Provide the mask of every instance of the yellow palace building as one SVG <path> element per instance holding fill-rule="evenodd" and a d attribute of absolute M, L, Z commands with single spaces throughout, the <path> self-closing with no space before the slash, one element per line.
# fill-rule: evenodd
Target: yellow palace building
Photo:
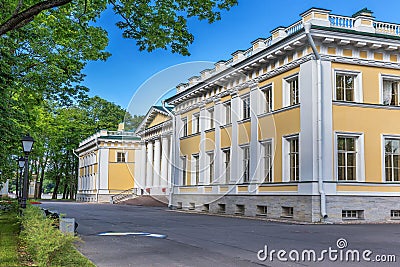
<path fill-rule="evenodd" d="M 176 95 L 166 100 L 167 105 L 173 106 L 172 158 L 170 192 L 170 206 L 181 209 L 188 209 L 213 213 L 240 214 L 248 216 L 264 216 L 268 218 L 289 218 L 295 220 L 313 222 L 345 222 L 357 220 L 368 222 L 394 221 L 400 218 L 400 186 L 399 182 L 400 148 L 400 66 L 399 62 L 400 28 L 398 24 L 377 21 L 369 10 L 363 9 L 350 17 L 331 14 L 330 10 L 311 8 L 300 15 L 301 19 L 288 27 L 279 27 L 271 31 L 271 37 L 255 39 L 249 49 L 235 51 L 230 60 L 217 62 L 215 68 L 202 71 L 199 76 L 191 77 L 188 83 L 178 85 Z"/>
<path fill-rule="evenodd" d="M 120 124 L 118 131 L 112 131 L 102 130 L 79 143 L 79 147 L 75 151 L 79 158 L 78 185 L 77 193 L 76 197 L 77 201 L 92 202 L 108 202 L 112 201 L 112 197 L 119 196 L 130 196 L 137 193 L 134 182 L 135 176 L 134 172 L 137 152 L 140 151 L 140 138 L 136 136 L 133 132 L 124 131 L 123 124 Z"/>

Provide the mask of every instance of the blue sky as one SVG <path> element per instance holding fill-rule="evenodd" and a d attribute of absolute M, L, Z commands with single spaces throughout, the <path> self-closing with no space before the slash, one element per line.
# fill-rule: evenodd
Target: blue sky
<path fill-rule="evenodd" d="M 89 62 L 84 72 L 87 76 L 84 83 L 90 90 L 90 96 L 98 95 L 125 108 L 129 107 L 133 114 L 144 114 L 152 104 L 156 102 L 162 94 L 181 82 L 186 82 L 189 77 L 197 74 L 201 70 L 220 60 L 226 60 L 230 58 L 232 53 L 239 49 L 246 49 L 250 47 L 250 42 L 260 37 L 270 37 L 270 31 L 278 26 L 288 26 L 300 19 L 299 14 L 312 7 L 318 7 L 332 10 L 332 14 L 346 15 L 350 16 L 357 11 L 365 7 L 373 11 L 377 20 L 400 23 L 399 9 L 400 2 L 393 0 L 336 0 L 332 1 L 302 0 L 282 0 L 278 1 L 264 0 L 238 0 L 239 4 L 229 11 L 222 13 L 222 20 L 212 24 L 194 19 L 189 20 L 189 30 L 195 35 L 195 41 L 189 48 L 191 56 L 182 56 L 178 54 L 173 54 L 167 50 L 159 50 L 149 53 L 144 51 L 140 52 L 136 46 L 135 41 L 122 38 L 121 32 L 115 25 L 118 19 L 110 9 L 103 13 L 97 24 L 107 30 L 109 35 L 109 45 L 106 50 L 113 54 L 106 62 Z M 132 99 L 139 87 L 141 92 Z M 182 63 L 198 62 L 195 64 L 182 64 Z"/>

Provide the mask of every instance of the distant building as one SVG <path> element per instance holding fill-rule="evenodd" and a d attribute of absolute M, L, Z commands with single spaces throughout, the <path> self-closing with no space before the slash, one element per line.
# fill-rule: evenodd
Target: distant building
<path fill-rule="evenodd" d="M 4 197 L 8 196 L 9 183 L 8 179 L 5 183 L 0 183 L 0 196 Z"/>
<path fill-rule="evenodd" d="M 78 189 L 76 197 L 77 201 L 100 202 L 110 202 L 112 196 L 127 191 L 133 191 L 135 186 L 134 179 L 134 172 L 136 161 L 136 152 L 140 150 L 140 139 L 132 132 L 123 131 L 123 125 L 120 126 L 118 131 L 111 131 L 103 130 L 88 138 L 80 142 L 79 146 L 75 151 L 79 157 Z"/>

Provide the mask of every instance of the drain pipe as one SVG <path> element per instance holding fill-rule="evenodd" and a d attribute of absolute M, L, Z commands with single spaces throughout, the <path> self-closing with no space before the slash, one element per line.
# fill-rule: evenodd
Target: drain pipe
<path fill-rule="evenodd" d="M 170 145 L 171 145 L 171 151 L 172 159 L 170 159 L 170 162 L 172 162 L 171 167 L 171 179 L 169 197 L 169 201 L 168 206 L 171 210 L 173 208 L 172 201 L 174 188 L 175 182 L 174 184 L 175 166 L 175 139 L 176 141 L 175 134 L 175 127 L 176 129 L 175 121 L 175 117 L 174 115 L 166 106 L 165 100 L 162 101 L 162 106 L 165 111 L 172 117 L 172 133 Z"/>
<path fill-rule="evenodd" d="M 323 166 L 322 157 L 323 153 L 322 142 L 322 67 L 321 58 L 318 52 L 313 39 L 310 32 L 311 27 L 311 23 L 305 23 L 304 26 L 305 32 L 309 42 L 315 55 L 317 63 L 317 141 L 318 153 L 317 158 L 318 180 L 318 188 L 320 196 L 320 212 L 323 219 L 326 219 L 328 216 L 326 210 L 326 195 L 324 190 L 323 171 Z"/>

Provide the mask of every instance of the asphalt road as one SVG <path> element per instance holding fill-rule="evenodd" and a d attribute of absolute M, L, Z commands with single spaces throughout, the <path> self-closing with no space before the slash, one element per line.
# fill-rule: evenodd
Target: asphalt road
<path fill-rule="evenodd" d="M 133 266 L 243 266 L 397 266 L 400 259 L 400 224 L 364 225 L 304 225 L 270 222 L 259 220 L 182 213 L 162 208 L 114 205 L 108 204 L 88 204 L 65 202 L 44 202 L 41 206 L 48 209 L 62 213 L 69 217 L 74 217 L 79 224 L 78 233 L 84 242 L 78 245 L 78 249 L 98 266 L 116 267 Z M 320 258 L 322 251 L 330 248 L 339 252 L 332 252 L 330 261 L 328 252 L 323 254 L 324 260 L 320 262 L 308 261 L 294 261 L 296 254 L 290 250 L 298 250 L 300 259 L 304 250 L 316 250 L 316 259 Z M 264 261 L 258 260 L 257 253 L 268 245 L 268 255 L 274 250 L 285 250 L 286 254 L 281 256 L 289 261 L 280 261 L 277 257 L 277 251 L 273 256 L 273 260 L 269 257 Z M 166 238 L 152 237 L 141 235 L 115 236 L 116 235 L 100 236 L 101 233 L 148 233 L 166 235 Z M 359 250 L 360 262 L 345 262 L 347 250 Z M 376 256 L 394 255 L 397 263 L 382 263 L 376 261 Z M 338 238 L 344 238 L 347 242 L 347 247 L 338 250 L 337 243 Z M 365 255 L 372 262 L 367 262 L 361 257 L 364 250 L 372 250 L 371 255 Z M 344 252 L 343 260 L 340 260 L 340 251 Z M 334 260 L 336 254 L 338 259 Z"/>

